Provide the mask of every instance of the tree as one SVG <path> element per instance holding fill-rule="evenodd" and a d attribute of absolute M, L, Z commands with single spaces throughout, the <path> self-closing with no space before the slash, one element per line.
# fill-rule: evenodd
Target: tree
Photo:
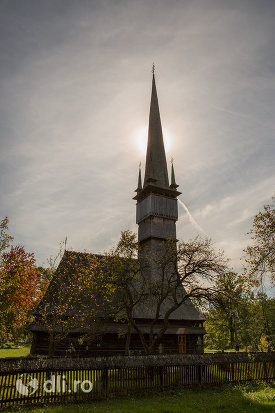
<path fill-rule="evenodd" d="M 252 234 L 253 245 L 247 247 L 245 251 L 247 256 L 246 260 L 245 260 L 248 266 L 245 270 L 246 277 L 255 284 L 257 285 L 261 284 L 265 275 L 270 274 L 273 284 L 275 280 L 275 196 L 272 199 L 272 204 L 264 206 L 264 210 L 260 212 L 254 217 L 252 229 L 249 234 Z"/>
<path fill-rule="evenodd" d="M 222 252 L 215 252 L 210 240 L 197 238 L 189 242 L 180 241 L 177 246 L 174 240 L 168 240 L 161 245 L 161 251 L 153 256 L 151 252 L 140 250 L 134 234 L 129 231 L 122 232 L 121 238 L 116 248 L 106 255 L 106 264 L 109 268 L 109 288 L 113 289 L 117 297 L 117 302 L 121 304 L 117 314 L 123 315 L 129 326 L 133 328 L 139 336 L 146 354 L 153 353 L 160 342 L 163 335 L 167 330 L 171 314 L 189 300 L 198 303 L 206 299 L 210 299 L 213 294 L 213 286 L 217 276 L 225 271 L 227 264 Z M 143 330 L 135 320 L 134 311 L 139 305 L 145 305 L 150 308 L 153 315 L 149 327 L 149 340 L 146 339 Z"/>
<path fill-rule="evenodd" d="M 270 349 L 274 346 L 269 324 L 270 324 L 267 314 L 268 300 L 264 291 L 265 287 L 265 281 L 266 277 L 270 277 L 271 283 L 274 284 L 275 280 L 275 197 L 272 198 L 272 203 L 264 206 L 263 211 L 260 211 L 254 218 L 252 228 L 250 232 L 252 236 L 252 244 L 245 249 L 246 257 L 246 268 L 244 268 L 244 274 L 243 278 L 245 283 L 253 288 L 257 287 L 260 289 L 257 298 L 261 311 L 262 322 L 264 329 L 264 333 Z"/>
<path fill-rule="evenodd" d="M 206 337 L 205 343 L 209 347 L 222 350 L 232 348 L 237 350 L 241 347 L 255 351 L 266 349 L 272 349 L 272 338 L 274 335 L 274 313 L 272 313 L 272 301 L 274 307 L 274 302 L 265 295 L 260 293 L 255 296 L 247 287 L 243 282 L 243 277 L 233 272 L 230 272 L 218 278 L 216 285 L 217 291 L 206 313 L 206 328 L 209 334 Z"/>
<path fill-rule="evenodd" d="M 6 248 L 7 249 L 10 245 L 10 244 L 13 239 L 14 238 L 7 233 L 9 221 L 7 217 L 6 217 L 1 221 L 0 226 L 0 260 L 2 255 L 2 254 Z"/>
<path fill-rule="evenodd" d="M 239 337 L 241 345 L 245 348 L 254 351 L 268 351 L 274 349 L 274 329 L 275 325 L 274 314 L 274 299 L 268 298 L 266 294 L 260 293 L 255 294 L 253 292 L 248 299 L 242 301 L 242 303 L 239 321 Z"/>
<path fill-rule="evenodd" d="M 270 335 L 269 338 L 269 349 L 274 350 L 275 344 L 275 298 L 267 297 L 266 295 L 265 300 L 266 300 L 265 311 L 265 318 L 268 324 L 268 330 Z"/>
<path fill-rule="evenodd" d="M 35 264 L 34 254 L 26 252 L 24 248 L 19 246 L 11 247 L 11 250 L 2 254 L 0 269 L 0 324 L 3 337 L 14 337 L 22 326 L 23 324 L 27 322 L 29 312 L 39 295 L 39 285 L 38 270 Z"/>
<path fill-rule="evenodd" d="M 272 303 L 274 311 L 274 300 L 268 298 L 266 293 L 262 291 L 257 293 L 256 298 L 257 305 L 259 309 L 258 311 L 260 315 L 261 321 L 262 321 L 261 326 L 262 333 L 261 338 L 264 336 L 266 342 L 266 346 L 268 350 L 272 350 L 274 347 L 274 332 L 275 314 L 272 310 Z"/>
<path fill-rule="evenodd" d="M 133 313 L 135 308 L 143 303 L 146 297 L 146 285 L 148 281 L 144 275 L 144 271 L 147 267 L 147 263 L 138 259 L 139 244 L 136 239 L 136 235 L 128 230 L 121 233 L 121 237 L 116 247 L 105 253 L 102 263 L 106 277 L 108 281 L 105 288 L 113 295 L 110 301 L 110 312 L 116 321 L 127 321 L 127 334 L 125 348 L 125 354 L 129 355 L 129 350 L 131 335 L 131 329 L 133 325 Z"/>
<path fill-rule="evenodd" d="M 221 349 L 232 348 L 239 349 L 240 343 L 240 339 L 239 335 L 240 331 L 240 320 L 243 313 L 245 304 L 248 299 L 248 292 L 244 286 L 242 277 L 234 272 L 228 272 L 217 277 L 215 285 L 215 293 L 212 299 L 206 314 L 206 330 L 210 333 L 206 338 L 206 343 L 213 348 Z"/>

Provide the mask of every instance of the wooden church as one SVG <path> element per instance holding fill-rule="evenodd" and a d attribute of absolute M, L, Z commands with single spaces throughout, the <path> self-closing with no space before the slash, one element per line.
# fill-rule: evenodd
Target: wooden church
<path fill-rule="evenodd" d="M 169 183 L 166 157 L 154 73 L 153 73 L 146 160 L 144 180 L 142 184 L 141 171 L 139 169 L 138 185 L 134 199 L 136 203 L 136 222 L 138 226 L 138 239 L 141 255 L 145 249 L 148 255 L 165 254 L 163 246 L 171 239 L 176 242 L 176 222 L 178 218 L 178 202 L 177 198 L 180 194 L 175 179 L 174 169 L 172 164 L 171 179 Z M 163 335 L 160 343 L 155 350 L 156 353 L 202 353 L 205 330 L 203 326 L 204 318 L 188 298 L 182 305 L 170 314 L 168 327 Z M 73 346 L 76 355 L 91 356 L 123 355 L 125 351 L 125 345 L 127 325 L 122 322 L 115 322 L 107 310 L 104 315 L 104 322 L 100 336 L 91 343 L 84 343 L 79 339 L 82 333 L 81 328 L 74 328 L 56 347 L 55 355 L 67 355 Z M 56 304 L 55 292 L 57 288 L 62 292 L 62 286 L 69 278 L 77 276 L 78 269 L 85 268 L 90 254 L 66 251 L 42 301 L 42 307 L 47 301 L 49 310 Z M 36 355 L 47 355 L 49 346 L 49 331 L 39 321 L 39 309 L 34 322 L 30 327 L 33 335 L 31 354 Z M 149 300 L 148 302 L 138 306 L 134 310 L 135 321 L 143 331 L 145 338 L 154 317 L 154 300 Z M 141 341 L 136 331 L 132 328 L 129 348 L 131 354 L 143 354 L 143 347 Z M 163 302 L 156 328 L 160 328 L 168 302 Z M 157 273 L 153 266 L 149 267 L 148 277 L 158 277 Z M 71 266 L 70 262 L 73 257 L 77 265 Z"/>

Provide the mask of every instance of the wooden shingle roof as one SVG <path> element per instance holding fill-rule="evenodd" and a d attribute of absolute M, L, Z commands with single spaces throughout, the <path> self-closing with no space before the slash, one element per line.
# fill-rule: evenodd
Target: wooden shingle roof
<path fill-rule="evenodd" d="M 61 301 L 66 302 L 66 295 L 70 295 L 70 300 L 71 304 L 68 310 L 70 313 L 75 311 L 75 306 L 88 305 L 91 312 L 101 313 L 101 318 L 112 317 L 112 303 L 105 300 L 104 292 L 102 289 L 102 296 L 98 296 L 96 301 L 101 303 L 100 312 L 93 299 L 89 299 L 88 293 L 83 285 L 86 277 L 89 277 L 89 266 L 95 261 L 99 267 L 95 270 L 103 272 L 100 276 L 104 278 L 108 277 L 108 273 L 104 269 L 104 261 L 107 258 L 103 255 L 93 254 L 71 251 L 66 251 L 63 256 L 52 280 L 45 294 L 38 307 L 37 313 L 47 306 L 49 313 L 52 307 Z M 187 299 L 178 309 L 171 313 L 169 320 L 187 320 L 204 321 L 205 319 L 194 306 L 190 299 Z M 155 311 L 153 299 L 151 299 L 141 303 L 134 308 L 134 318 L 139 319 L 155 319 Z M 162 304 L 159 320 L 163 319 L 166 312 L 172 306 L 169 298 Z M 70 294 L 74 294 L 79 283 L 79 287 L 80 295 L 76 294 L 75 300 Z M 99 265 L 102 261 L 102 267 Z M 81 302 L 82 299 L 86 302 Z"/>

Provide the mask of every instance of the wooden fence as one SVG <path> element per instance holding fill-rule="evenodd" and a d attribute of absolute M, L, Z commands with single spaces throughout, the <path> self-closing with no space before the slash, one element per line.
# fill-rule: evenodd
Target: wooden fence
<path fill-rule="evenodd" d="M 191 357 L 185 356 L 171 357 L 167 356 L 131 358 L 113 358 L 100 360 L 82 359 L 77 360 L 59 359 L 55 361 L 49 360 L 27 360 L 28 368 L 22 368 L 23 363 L 12 361 L 0 361 L 0 407 L 24 405 L 78 402 L 95 400 L 104 398 L 136 393 L 151 389 L 158 390 L 163 390 L 176 387 L 206 385 L 220 385 L 226 383 L 245 383 L 258 380 L 270 381 L 275 379 L 275 357 L 273 353 L 252 356 L 234 357 L 226 355 L 204 355 Z"/>

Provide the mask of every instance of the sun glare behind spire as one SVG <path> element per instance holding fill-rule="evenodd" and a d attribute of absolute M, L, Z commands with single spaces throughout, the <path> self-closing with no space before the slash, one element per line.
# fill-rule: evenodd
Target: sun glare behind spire
<path fill-rule="evenodd" d="M 148 132 L 148 128 L 149 127 L 145 126 L 139 130 L 137 134 L 138 138 L 138 146 L 141 154 L 144 156 L 146 155 L 147 146 Z M 166 128 L 162 128 L 163 132 L 163 136 L 166 154 L 166 156 L 168 151 L 169 153 L 171 146 L 171 139 L 169 134 L 168 133 Z"/>

